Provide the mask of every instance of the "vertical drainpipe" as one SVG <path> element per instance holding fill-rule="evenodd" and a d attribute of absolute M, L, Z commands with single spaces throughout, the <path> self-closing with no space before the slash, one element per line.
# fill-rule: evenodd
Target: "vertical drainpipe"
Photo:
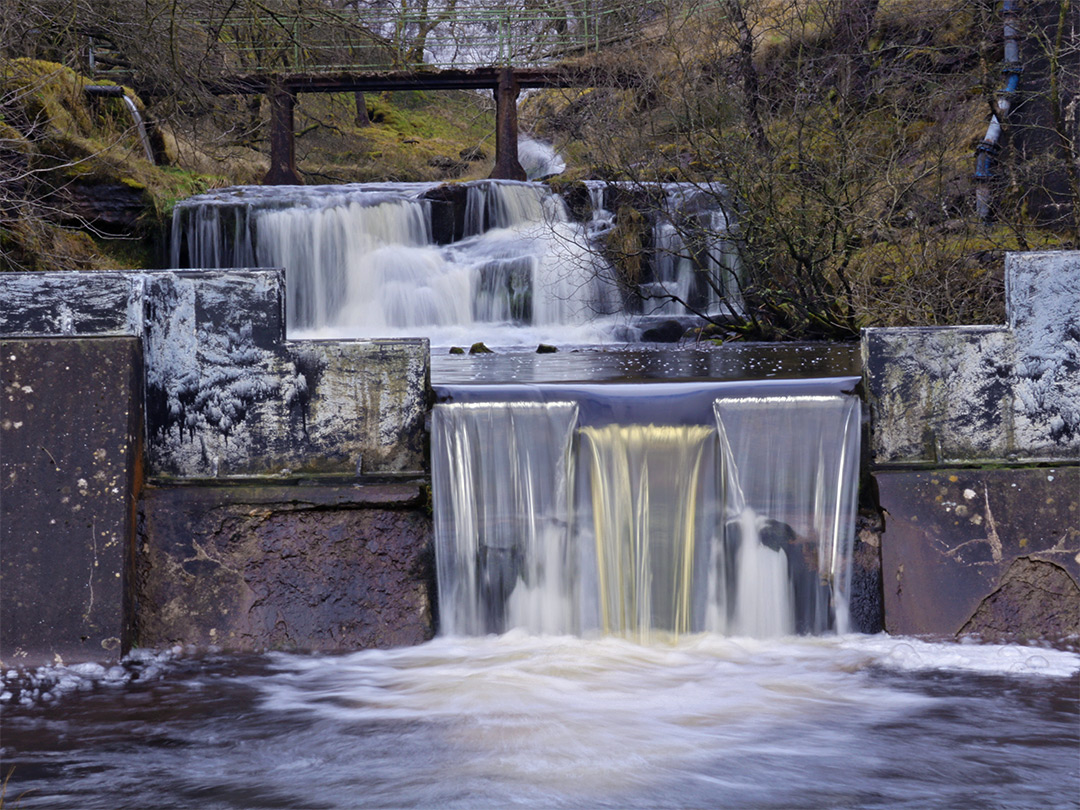
<path fill-rule="evenodd" d="M 995 111 L 982 142 L 976 147 L 976 165 L 974 177 L 976 184 L 976 212 L 982 221 L 989 221 L 992 215 L 989 182 L 993 176 L 991 168 L 992 158 L 1000 149 L 999 142 L 1003 124 L 1011 108 L 1013 97 L 1017 90 L 1022 70 L 1019 51 L 1018 14 L 1018 0 L 1004 0 L 1003 14 L 1004 32 L 1004 55 L 1002 73 L 1006 80 L 1005 88 L 998 93 Z"/>

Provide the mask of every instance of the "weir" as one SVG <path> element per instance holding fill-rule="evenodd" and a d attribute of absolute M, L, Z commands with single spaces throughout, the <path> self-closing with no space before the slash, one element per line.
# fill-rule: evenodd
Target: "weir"
<path fill-rule="evenodd" d="M 741 636 L 856 630 L 1002 637 L 1075 634 L 1077 426 L 1074 254 L 1014 254 L 1007 257 L 1008 327 L 865 330 L 860 367 L 850 346 L 653 345 L 649 318 L 666 318 L 679 338 L 695 316 L 666 312 L 685 266 L 716 295 L 715 319 L 738 309 L 737 280 L 722 189 L 569 184 L 562 200 L 543 185 L 489 181 L 471 184 L 226 190 L 190 200 L 176 209 L 174 255 L 192 270 L 2 274 L 4 477 L 25 496 L 4 498 L 4 655 L 92 660 L 137 646 L 212 645 L 230 649 L 341 649 L 420 643 L 440 628 L 453 636 L 521 627 L 544 633 L 613 633 L 640 639 L 704 631 Z M 851 554 L 859 411 L 856 389 L 869 404 L 869 474 Z M 606 252 L 613 229 L 626 237 L 626 210 L 652 212 L 627 239 L 647 260 L 630 279 Z M 498 352 L 462 358 L 445 347 L 487 340 Z M 559 352 L 534 351 L 545 337 Z M 99 446 L 83 436 L 117 436 Z"/>
<path fill-rule="evenodd" d="M 442 386 L 432 416 L 432 469 L 440 623 L 443 633 L 477 635 L 519 628 L 555 634 L 611 633 L 638 638 L 706 631 L 738 635 L 781 635 L 846 629 L 861 414 L 851 378 L 751 385 L 708 382 L 577 386 Z M 510 346 L 550 334 L 579 343 L 605 343 L 644 334 L 648 318 L 737 311 L 741 304 L 723 188 L 672 183 L 640 187 L 592 182 L 583 186 L 589 209 L 574 217 L 564 199 L 541 184 L 483 181 L 451 187 L 428 184 L 386 184 L 279 190 L 240 188 L 194 198 L 178 207 L 174 220 L 173 262 L 205 266 L 285 266 L 288 286 L 288 325 L 294 336 L 425 334 L 436 346 L 468 336 Z M 611 263 L 606 241 L 628 209 L 644 211 L 636 238 L 648 261 L 631 283 Z"/>
<path fill-rule="evenodd" d="M 861 424 L 858 397 L 841 392 L 851 379 L 761 383 L 689 383 L 662 385 L 444 386 L 432 420 L 432 462 L 441 619 L 444 633 L 476 635 L 518 628 L 547 633 L 614 633 L 640 639 L 707 630 L 732 635 L 768 636 L 846 630 Z"/>

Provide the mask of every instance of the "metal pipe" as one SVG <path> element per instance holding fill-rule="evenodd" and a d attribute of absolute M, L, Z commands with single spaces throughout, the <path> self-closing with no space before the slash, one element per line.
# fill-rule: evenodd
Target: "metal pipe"
<path fill-rule="evenodd" d="M 124 87 L 117 85 L 89 85 L 83 88 L 86 95 L 96 97 L 119 97 L 125 95 Z"/>
<path fill-rule="evenodd" d="M 149 139 L 145 124 L 133 100 L 127 96 L 123 87 L 118 85 L 89 85 L 84 87 L 84 91 L 88 96 L 95 97 L 122 98 L 130 114 L 146 157 L 150 163 L 155 163 L 154 154 Z"/>
<path fill-rule="evenodd" d="M 976 148 L 976 163 L 974 177 L 976 184 L 976 211 L 981 220 L 989 221 L 992 216 L 989 182 L 992 178 L 992 158 L 1000 149 L 999 143 L 1003 126 L 1011 109 L 1013 97 L 1017 91 L 1023 69 L 1020 62 L 1019 35 L 1017 25 L 1019 0 L 1005 0 L 1003 8 L 1004 42 L 1004 58 L 1001 70 L 1006 79 L 1005 87 L 998 92 L 995 109 L 983 140 Z"/>

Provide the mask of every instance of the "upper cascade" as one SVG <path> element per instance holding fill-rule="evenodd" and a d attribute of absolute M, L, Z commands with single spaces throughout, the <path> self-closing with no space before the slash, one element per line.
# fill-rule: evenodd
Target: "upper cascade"
<path fill-rule="evenodd" d="M 179 204 L 174 212 L 171 259 L 174 267 L 285 267 L 288 327 L 292 337 L 372 337 L 427 336 L 437 345 L 483 341 L 495 345 L 523 345 L 547 342 L 591 344 L 636 339 L 643 329 L 634 323 L 653 315 L 686 320 L 738 309 L 737 276 L 727 216 L 714 189 L 693 191 L 678 184 L 652 187 L 645 193 L 614 186 L 587 185 L 590 211 L 575 218 L 564 200 L 542 183 L 479 180 L 459 185 L 416 183 L 296 187 L 236 187 L 193 197 Z M 631 273 L 612 238 L 618 214 L 630 205 L 645 212 L 632 236 L 635 263 Z"/>

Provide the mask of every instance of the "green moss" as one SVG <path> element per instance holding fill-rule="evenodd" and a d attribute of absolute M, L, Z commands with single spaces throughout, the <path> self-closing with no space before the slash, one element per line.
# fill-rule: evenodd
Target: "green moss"
<path fill-rule="evenodd" d="M 148 162 L 133 127 L 129 111 L 120 98 L 87 97 L 84 88 L 92 81 L 59 64 L 20 59 L 0 64 L 0 94 L 8 99 L 0 129 L 3 147 L 21 152 L 32 172 L 23 191 L 29 201 L 47 199 L 58 190 L 75 187 L 119 186 L 141 193 L 146 209 L 138 218 L 133 231 L 113 240 L 63 227 L 44 220 L 44 216 L 75 219 L 64 214 L 62 194 L 48 209 L 25 206 L 23 217 L 2 230 L 4 269 L 84 269 L 153 266 L 157 252 L 155 242 L 176 201 L 225 182 L 223 178 L 204 176 L 173 167 L 156 166 Z"/>
<path fill-rule="evenodd" d="M 65 229 L 40 220 L 18 220 L 0 229 L 0 271 L 23 270 L 40 271 L 83 270 L 99 269 L 110 265 L 88 234 L 70 229 Z"/>
<path fill-rule="evenodd" d="M 490 172 L 490 162 L 464 162 L 459 156 L 463 151 L 481 144 L 486 152 L 493 153 L 494 120 L 490 110 L 473 94 L 459 91 L 368 93 L 363 97 L 371 125 L 358 127 L 355 122 L 355 98 L 354 94 L 302 95 L 298 107 L 298 131 L 304 133 L 297 141 L 299 169 L 312 182 L 372 181 L 379 180 L 421 181 L 459 179 L 484 176 Z"/>

